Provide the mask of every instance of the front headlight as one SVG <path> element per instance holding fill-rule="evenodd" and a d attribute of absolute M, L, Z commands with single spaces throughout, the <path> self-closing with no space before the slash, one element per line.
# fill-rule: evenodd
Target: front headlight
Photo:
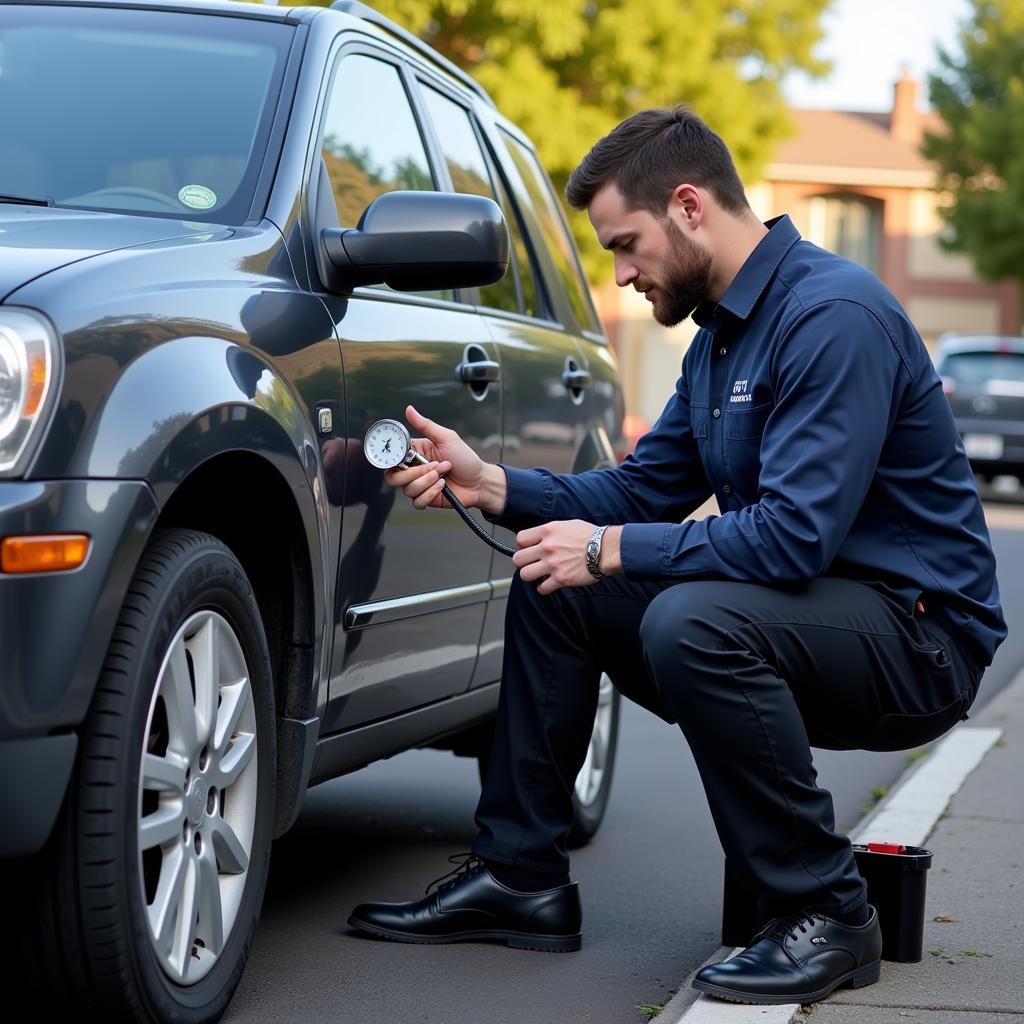
<path fill-rule="evenodd" d="M 14 475 L 23 470 L 32 448 L 48 418 L 57 388 L 57 375 L 60 364 L 60 349 L 54 329 L 42 315 L 33 311 L 0 306 L 0 476 Z"/>

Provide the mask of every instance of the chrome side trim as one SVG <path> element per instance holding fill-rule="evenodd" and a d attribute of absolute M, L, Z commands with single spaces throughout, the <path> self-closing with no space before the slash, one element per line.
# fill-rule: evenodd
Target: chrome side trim
<path fill-rule="evenodd" d="M 351 606 L 345 611 L 345 629 L 351 630 L 425 614 L 448 610 L 490 600 L 493 585 L 489 582 L 471 585 L 424 593 L 367 604 Z"/>

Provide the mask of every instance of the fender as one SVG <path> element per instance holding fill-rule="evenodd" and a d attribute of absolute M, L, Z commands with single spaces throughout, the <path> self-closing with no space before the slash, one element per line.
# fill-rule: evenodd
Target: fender
<path fill-rule="evenodd" d="M 228 453 L 247 452 L 267 462 L 283 478 L 298 507 L 309 555 L 314 599 L 312 677 L 288 693 L 287 708 L 278 708 L 279 783 L 283 785 L 276 834 L 285 831 L 297 815 L 308 782 L 326 692 L 332 630 L 327 620 L 332 604 L 335 573 L 331 564 L 331 508 L 314 428 L 292 388 L 261 353 L 218 337 L 181 337 L 144 352 L 124 369 L 108 399 L 97 412 L 78 451 L 84 461 L 80 473 L 92 479 L 110 477 L 147 480 L 162 512 L 183 482 L 207 461 Z M 334 373 L 334 395 L 340 395 L 340 374 Z"/>

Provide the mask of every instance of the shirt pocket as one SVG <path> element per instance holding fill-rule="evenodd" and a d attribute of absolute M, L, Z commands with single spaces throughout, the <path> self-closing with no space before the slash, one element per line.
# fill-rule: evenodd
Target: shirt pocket
<path fill-rule="evenodd" d="M 694 438 L 700 440 L 706 440 L 708 433 L 708 406 L 693 405 L 691 402 L 690 411 L 690 417 L 691 431 Z"/>
<path fill-rule="evenodd" d="M 761 468 L 761 443 L 767 421 L 774 407 L 771 402 L 752 408 L 726 409 L 723 428 L 724 454 L 730 484 L 739 494 L 753 495 L 757 493 L 757 486 Z"/>
<path fill-rule="evenodd" d="M 761 406 L 727 409 L 725 414 L 724 437 L 729 440 L 758 440 L 762 437 L 767 420 L 774 407 L 773 403 L 766 403 Z"/>

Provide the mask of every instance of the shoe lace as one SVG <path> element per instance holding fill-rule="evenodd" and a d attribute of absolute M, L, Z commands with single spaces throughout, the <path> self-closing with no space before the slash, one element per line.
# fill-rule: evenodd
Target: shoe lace
<path fill-rule="evenodd" d="M 435 887 L 439 889 L 450 888 L 458 880 L 478 870 L 483 869 L 485 865 L 482 859 L 471 853 L 455 854 L 448 858 L 449 863 L 456 865 L 453 869 L 429 883 L 425 890 L 425 895 L 429 895 Z"/>
<path fill-rule="evenodd" d="M 821 915 L 808 911 L 800 911 L 782 915 L 768 921 L 755 938 L 774 938 L 783 940 L 788 936 L 794 939 L 798 938 L 798 933 L 805 933 L 818 922 L 825 920 Z"/>

